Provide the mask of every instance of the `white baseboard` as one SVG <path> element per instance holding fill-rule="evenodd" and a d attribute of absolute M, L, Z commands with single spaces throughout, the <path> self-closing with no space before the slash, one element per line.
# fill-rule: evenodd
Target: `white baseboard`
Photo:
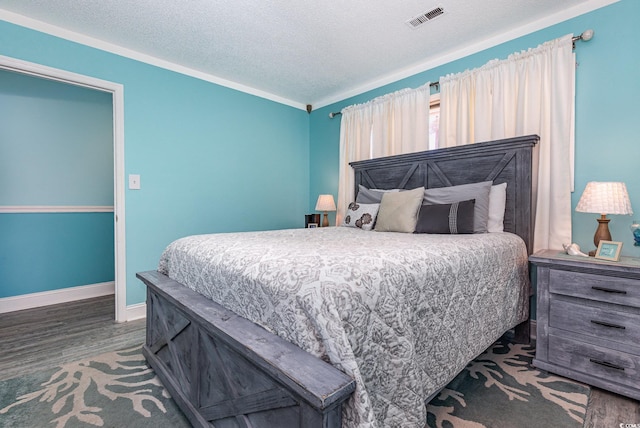
<path fill-rule="evenodd" d="M 143 302 L 138 304 L 130 305 L 126 307 L 126 321 L 131 321 L 139 319 L 146 318 L 146 303 Z"/>
<path fill-rule="evenodd" d="M 115 281 L 106 282 L 82 286 L 71 287 L 55 290 L 2 298 L 0 298 L 0 313 L 6 313 L 21 310 L 34 308 L 62 303 L 115 294 Z"/>

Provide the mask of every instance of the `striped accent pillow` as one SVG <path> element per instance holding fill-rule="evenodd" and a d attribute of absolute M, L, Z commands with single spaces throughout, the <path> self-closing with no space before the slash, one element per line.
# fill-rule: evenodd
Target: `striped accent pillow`
<path fill-rule="evenodd" d="M 466 234 L 474 232 L 474 214 L 475 200 L 456 202 L 448 204 L 422 205 L 418 217 L 415 233 L 446 234 Z"/>

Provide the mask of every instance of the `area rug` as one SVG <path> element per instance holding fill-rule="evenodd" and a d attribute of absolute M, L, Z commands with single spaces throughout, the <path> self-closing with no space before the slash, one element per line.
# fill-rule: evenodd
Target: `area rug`
<path fill-rule="evenodd" d="M 590 390 L 588 386 L 541 371 L 532 366 L 532 360 L 535 354 L 535 346 L 509 343 L 506 339 L 501 339 L 473 361 L 434 399 L 427 405 L 428 417 L 427 427 L 432 428 L 452 427 L 457 428 L 533 428 L 546 427 L 581 428 L 584 422 Z"/>
<path fill-rule="evenodd" d="M 121 427 L 186 428 L 191 426 L 146 363 L 138 347 L 104 354 L 85 360 L 64 365 L 58 368 L 7 380 L 0 382 L 0 427 L 37 427 L 73 428 L 78 427 Z M 582 427 L 589 393 L 589 388 L 581 384 L 541 372 L 530 366 L 535 349 L 530 346 L 517 345 L 500 340 L 475 360 L 428 405 L 428 427 L 442 428 L 491 427 Z"/>
<path fill-rule="evenodd" d="M 161 428 L 166 427 L 185 428 L 192 427 L 147 364 L 139 346 L 129 349 L 107 353 L 85 360 L 63 365 L 59 368 L 19 377 L 0 382 L 0 427 L 30 428 L 50 427 L 61 428 L 90 427 L 139 428 L 146 427 Z"/>

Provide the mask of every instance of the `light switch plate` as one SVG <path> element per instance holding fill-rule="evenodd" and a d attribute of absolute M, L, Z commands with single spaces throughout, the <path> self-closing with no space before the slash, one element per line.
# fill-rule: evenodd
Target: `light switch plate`
<path fill-rule="evenodd" d="M 134 190 L 138 190 L 141 188 L 140 183 L 140 175 L 136 174 L 130 174 L 129 177 L 129 189 Z"/>

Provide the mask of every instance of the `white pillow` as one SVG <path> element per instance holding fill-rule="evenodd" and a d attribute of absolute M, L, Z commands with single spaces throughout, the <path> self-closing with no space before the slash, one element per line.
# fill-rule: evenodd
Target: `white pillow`
<path fill-rule="evenodd" d="M 496 232 L 504 232 L 504 220 L 506 201 L 506 193 L 507 183 L 500 184 L 491 186 L 489 198 L 489 208 L 487 230 L 489 233 Z"/>
<path fill-rule="evenodd" d="M 379 208 L 380 204 L 365 204 L 354 202 L 349 204 L 344 220 L 343 225 L 349 227 L 356 227 L 368 231 L 372 230 Z"/>

